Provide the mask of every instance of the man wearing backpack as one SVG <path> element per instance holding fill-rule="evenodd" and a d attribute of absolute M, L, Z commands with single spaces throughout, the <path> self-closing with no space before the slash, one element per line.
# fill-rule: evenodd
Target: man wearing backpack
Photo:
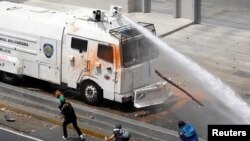
<path fill-rule="evenodd" d="M 182 140 L 183 141 L 199 141 L 198 138 L 198 136 L 194 127 L 192 124 L 187 124 L 183 121 L 179 121 L 178 124 L 180 130 L 179 131 L 179 135 Z"/>
<path fill-rule="evenodd" d="M 131 135 L 130 135 L 129 131 L 125 130 L 127 129 L 122 128 L 121 124 L 116 124 L 115 128 L 113 130 L 113 134 L 109 137 L 105 137 L 105 141 L 109 141 L 113 139 L 114 137 L 115 139 L 115 141 L 129 141 Z"/>

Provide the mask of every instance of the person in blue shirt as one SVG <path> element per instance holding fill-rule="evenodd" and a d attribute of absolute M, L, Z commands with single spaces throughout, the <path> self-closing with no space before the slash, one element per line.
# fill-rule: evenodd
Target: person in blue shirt
<path fill-rule="evenodd" d="M 199 141 L 197 133 L 195 128 L 192 124 L 188 124 L 183 121 L 179 121 L 178 123 L 179 131 L 179 135 L 182 140 L 183 141 Z"/>

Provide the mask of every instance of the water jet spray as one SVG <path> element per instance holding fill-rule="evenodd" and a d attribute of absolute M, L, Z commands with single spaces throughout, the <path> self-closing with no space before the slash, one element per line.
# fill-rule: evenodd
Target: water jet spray
<path fill-rule="evenodd" d="M 199 105 L 204 107 L 204 105 L 199 101 L 195 98 L 188 92 L 184 89 L 182 88 L 174 82 L 169 79 L 165 77 L 157 70 L 155 70 L 155 73 L 160 77 L 172 85 L 175 86 L 175 87 L 183 92 L 198 104 L 199 104 Z"/>

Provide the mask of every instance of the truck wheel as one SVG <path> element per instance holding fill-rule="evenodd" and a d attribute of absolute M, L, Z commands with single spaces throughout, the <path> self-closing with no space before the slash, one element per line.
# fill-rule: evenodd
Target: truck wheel
<path fill-rule="evenodd" d="M 20 83 L 21 77 L 22 76 L 18 76 L 14 74 L 6 72 L 1 72 L 1 77 L 2 81 L 9 84 L 16 85 Z"/>
<path fill-rule="evenodd" d="M 101 88 L 95 83 L 91 81 L 87 81 L 86 83 L 85 81 L 81 87 L 81 94 L 83 98 L 83 101 L 88 104 L 93 105 L 99 105 L 102 101 L 103 97 Z"/>

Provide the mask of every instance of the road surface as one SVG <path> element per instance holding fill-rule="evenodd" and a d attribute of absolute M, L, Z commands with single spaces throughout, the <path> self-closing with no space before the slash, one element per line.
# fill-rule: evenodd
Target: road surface
<path fill-rule="evenodd" d="M 16 141 L 14 140 L 19 141 L 43 141 L 37 138 L 25 135 L 9 129 L 5 128 L 4 128 L 0 126 L 0 140 L 3 141 Z"/>

